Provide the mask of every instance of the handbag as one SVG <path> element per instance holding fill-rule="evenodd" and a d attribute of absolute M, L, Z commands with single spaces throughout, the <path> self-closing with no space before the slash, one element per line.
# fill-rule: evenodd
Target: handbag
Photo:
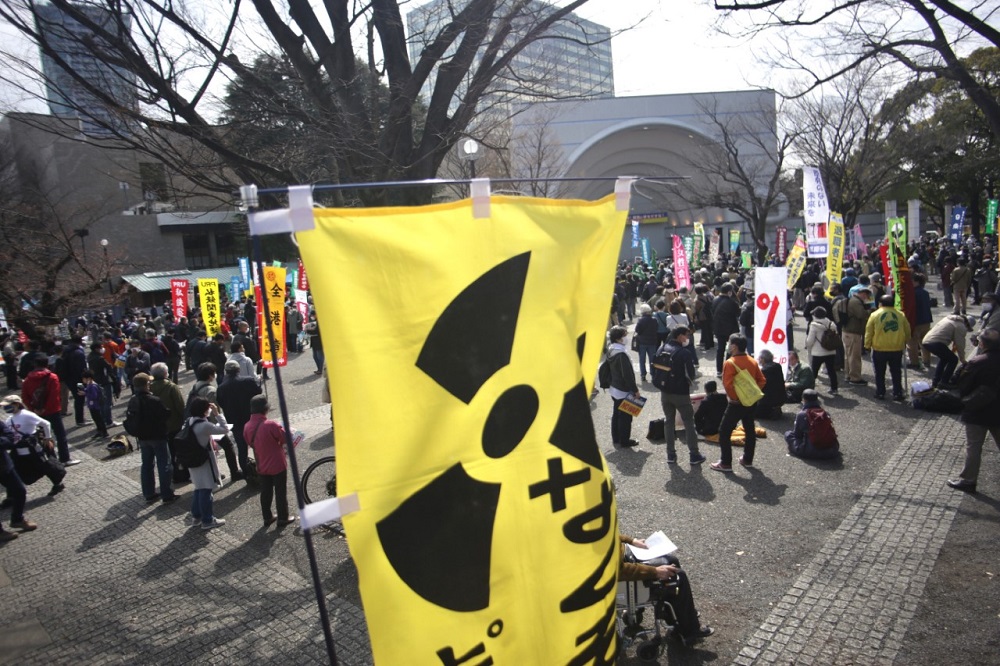
<path fill-rule="evenodd" d="M 738 369 L 733 383 L 734 389 L 741 405 L 748 407 L 754 405 L 762 399 L 763 393 L 757 383 L 747 370 L 738 366 L 733 361 L 726 361 L 734 364 L 733 365 Z"/>
<path fill-rule="evenodd" d="M 636 351 L 636 353 L 639 349 L 639 341 L 637 335 L 633 334 L 631 341 L 631 347 L 632 351 Z"/>
<path fill-rule="evenodd" d="M 650 420 L 648 432 L 646 436 L 647 439 L 654 442 L 660 442 L 665 440 L 665 419 L 662 418 L 658 419 Z"/>

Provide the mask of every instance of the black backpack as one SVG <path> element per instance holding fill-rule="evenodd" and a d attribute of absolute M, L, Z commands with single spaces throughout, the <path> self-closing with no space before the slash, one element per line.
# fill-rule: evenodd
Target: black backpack
<path fill-rule="evenodd" d="M 598 371 L 598 383 L 600 388 L 607 389 L 611 387 L 612 379 L 612 374 L 610 362 L 610 357 L 608 357 L 600 364 Z"/>
<path fill-rule="evenodd" d="M 841 337 L 837 334 L 835 326 L 827 326 L 823 331 L 820 337 L 819 342 L 822 348 L 829 351 L 835 351 L 841 346 Z"/>
<path fill-rule="evenodd" d="M 139 437 L 142 422 L 141 415 L 141 399 L 139 395 L 133 395 L 127 405 L 125 417 L 122 423 L 124 429 L 126 433 L 135 437 Z"/>
<path fill-rule="evenodd" d="M 175 460 L 188 469 L 199 467 L 209 460 L 209 456 L 207 449 L 201 446 L 194 431 L 193 425 L 205 419 L 188 419 L 171 443 L 171 450 Z"/>
<path fill-rule="evenodd" d="M 683 369 L 682 365 L 675 365 L 673 361 L 674 356 L 679 349 L 669 354 L 659 352 L 666 349 L 666 344 L 658 352 L 651 362 L 652 369 L 651 376 L 651 381 L 654 387 L 660 390 L 665 388 L 669 379 L 682 377 Z"/>

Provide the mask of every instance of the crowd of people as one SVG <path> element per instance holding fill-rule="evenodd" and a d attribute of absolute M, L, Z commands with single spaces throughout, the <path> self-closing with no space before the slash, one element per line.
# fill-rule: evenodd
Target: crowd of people
<path fill-rule="evenodd" d="M 223 449 L 230 481 L 257 479 L 266 490 L 260 494 L 265 525 L 293 523 L 288 511 L 284 462 L 284 429 L 277 423 L 264 419 L 269 408 L 261 386 L 268 378 L 262 365 L 254 326 L 258 315 L 252 297 L 225 304 L 219 332 L 209 339 L 200 311 L 194 308 L 175 321 L 169 307 L 127 311 L 119 318 L 104 312 L 82 315 L 64 323 L 61 336 L 39 330 L 33 338 L 14 330 L 0 330 L 8 394 L 0 403 L 9 418 L 0 423 L 0 483 L 7 491 L 2 507 L 11 509 L 10 527 L 15 531 L 0 530 L 0 543 L 39 527 L 24 516 L 27 487 L 45 475 L 52 482 L 51 497 L 65 489 L 66 469 L 82 462 L 72 456 L 63 419 L 72 412 L 76 428 L 94 427 L 93 440 L 110 440 L 112 429 L 122 427 L 134 438 L 141 457 L 140 484 L 145 501 L 169 503 L 179 499 L 174 487 L 192 481 L 195 491 L 189 520 L 211 530 L 226 523 L 212 513 L 211 494 L 226 478 L 216 464 L 215 447 Z M 286 308 L 286 339 L 289 353 L 299 353 L 310 347 L 318 376 L 325 368 L 321 334 L 314 310 L 304 319 L 291 301 Z M 203 465 L 183 465 L 175 449 L 187 431 L 208 456 Z M 182 371 L 194 373 L 195 385 L 185 397 L 179 386 Z M 124 391 L 129 390 L 123 423 L 113 420 L 112 406 L 125 400 Z M 277 519 L 271 514 L 272 497 L 277 501 Z M 256 461 L 250 460 L 249 449 L 254 449 Z"/>
<path fill-rule="evenodd" d="M 737 462 L 744 467 L 753 467 L 758 419 L 780 419 L 784 405 L 796 405 L 795 425 L 785 433 L 789 453 L 798 457 L 831 458 L 841 453 L 828 411 L 820 404 L 819 381 L 826 376 L 826 395 L 834 407 L 844 385 L 857 388 L 869 385 L 862 372 L 865 357 L 870 358 L 875 400 L 908 401 L 907 379 L 926 379 L 929 391 L 950 391 L 963 400 L 968 444 L 966 468 L 949 486 L 974 491 L 985 433 L 1000 435 L 1000 415 L 994 424 L 990 414 L 1000 414 L 1000 389 L 992 387 L 990 408 L 978 412 L 968 407 L 968 397 L 989 382 L 981 366 L 994 356 L 994 334 L 1000 335 L 996 249 L 990 243 L 921 240 L 909 245 L 906 260 L 912 281 L 912 305 L 905 313 L 882 270 L 878 244 L 849 259 L 838 283 L 827 284 L 823 261 L 809 260 L 788 295 L 787 319 L 788 363 L 783 369 L 766 348 L 754 356 L 754 267 L 746 268 L 739 253 L 691 268 L 691 287 L 677 285 L 671 259 L 651 266 L 639 260 L 619 264 L 609 321 L 609 359 L 614 359 L 610 391 L 613 399 L 612 440 L 617 448 L 638 445 L 631 432 L 632 416 L 618 408 L 630 395 L 657 389 L 660 395 L 668 464 L 677 464 L 675 419 L 681 419 L 690 465 L 704 463 L 697 436 L 717 438 L 722 454 L 710 467 L 719 472 L 733 472 L 732 441 L 734 431 L 744 446 Z M 696 389 L 701 366 L 709 365 L 714 357 L 717 381 L 707 382 L 703 399 Z M 944 303 L 936 304 L 926 286 L 933 275 L 938 279 Z M 794 328 L 800 320 L 806 336 L 795 345 Z M 628 350 L 637 352 L 639 375 L 637 379 Z M 981 304 L 983 309 L 977 321 L 968 309 Z M 630 346 L 628 325 L 635 321 Z M 934 306 L 947 311 L 935 318 Z M 809 439 L 823 439 L 819 447 Z"/>

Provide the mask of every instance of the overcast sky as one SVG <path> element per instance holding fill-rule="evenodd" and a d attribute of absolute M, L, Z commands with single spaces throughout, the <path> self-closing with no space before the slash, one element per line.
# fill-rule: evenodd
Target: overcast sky
<path fill-rule="evenodd" d="M 612 31 L 621 30 L 636 22 L 641 17 L 647 17 L 639 26 L 613 38 L 612 43 L 616 96 L 738 90 L 769 85 L 767 69 L 757 64 L 749 44 L 715 33 L 711 26 L 721 13 L 712 8 L 712 0 L 590 0 L 578 13 L 583 17 L 609 27 Z M 758 50 L 763 45 L 757 41 Z"/>
<path fill-rule="evenodd" d="M 717 33 L 711 27 L 720 14 L 712 8 L 712 0 L 590 0 L 578 13 L 582 16 L 608 27 L 614 32 L 625 30 L 641 19 L 639 25 L 615 36 L 612 41 L 616 95 L 623 96 L 738 90 L 769 85 L 768 69 L 757 64 L 750 45 Z M 0 90 L 0 103 L 6 109 L 45 111 L 41 101 L 25 99 L 24 95 L 3 86 Z M 20 40 L 7 25 L 0 25 L 0 36 L 6 40 Z M 32 47 L 28 47 L 28 55 L 36 58 Z M 758 41 L 754 46 L 758 51 L 761 46 Z"/>

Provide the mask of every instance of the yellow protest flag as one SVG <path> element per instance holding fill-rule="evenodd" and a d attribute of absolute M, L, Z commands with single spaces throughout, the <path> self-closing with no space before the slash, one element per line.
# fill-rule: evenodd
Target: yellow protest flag
<path fill-rule="evenodd" d="M 834 284 L 839 284 L 842 276 L 843 262 L 845 247 L 845 229 L 842 215 L 831 211 L 828 225 L 829 247 L 826 269 L 827 287 L 826 295 L 831 298 L 830 287 Z"/>
<path fill-rule="evenodd" d="M 469 201 L 411 208 L 314 210 L 316 229 L 297 233 L 323 335 L 336 342 L 325 348 L 337 434 L 338 496 L 356 495 L 361 509 L 344 517 L 347 540 L 355 563 L 375 660 L 379 664 L 540 664 L 613 663 L 616 647 L 614 610 L 619 550 L 616 510 L 608 469 L 598 447 L 588 402 L 601 351 L 626 213 L 617 211 L 613 197 L 591 202 L 492 196 L 489 219 L 473 219 Z"/>
<path fill-rule="evenodd" d="M 262 298 L 257 300 L 261 304 L 258 314 L 261 360 L 264 367 L 272 368 L 276 364 L 280 367 L 284 367 L 287 363 L 287 354 L 285 320 L 286 269 L 280 267 L 264 266 L 264 284 L 262 290 Z M 267 333 L 265 316 L 271 320 L 271 330 L 274 336 L 273 344 Z"/>
<path fill-rule="evenodd" d="M 806 251 L 806 242 L 802 236 L 798 236 L 786 260 L 787 276 L 787 288 L 790 290 L 794 289 L 794 285 L 800 278 L 805 266 L 807 260 Z"/>
<path fill-rule="evenodd" d="M 217 279 L 210 279 L 198 278 L 198 287 L 202 319 L 209 339 L 221 332 L 221 304 L 219 298 L 219 285 Z"/>

